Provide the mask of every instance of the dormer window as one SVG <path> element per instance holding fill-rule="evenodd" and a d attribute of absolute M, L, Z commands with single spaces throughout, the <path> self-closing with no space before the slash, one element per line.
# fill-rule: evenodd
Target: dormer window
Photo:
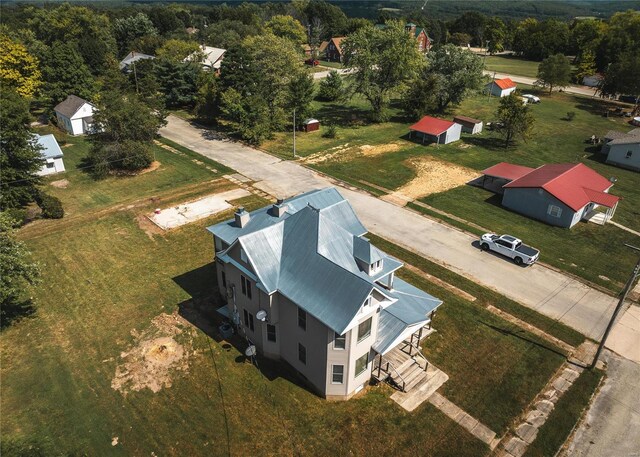
<path fill-rule="evenodd" d="M 378 260 L 371 264 L 370 265 L 370 274 L 374 274 L 382 270 L 382 266 L 383 264 L 382 260 Z"/>

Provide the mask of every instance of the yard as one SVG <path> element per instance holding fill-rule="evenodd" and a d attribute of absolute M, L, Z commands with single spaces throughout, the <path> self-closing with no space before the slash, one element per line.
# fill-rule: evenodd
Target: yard
<path fill-rule="evenodd" d="M 33 293 L 38 312 L 1 332 L 3 394 L 1 400 L 3 446 L 41 447 L 43 454 L 148 455 L 274 455 L 366 455 L 374 453 L 401 455 L 475 456 L 485 454 L 488 448 L 427 403 L 409 415 L 389 399 L 392 390 L 384 385 L 370 389 L 363 395 L 348 402 L 324 402 L 302 387 L 300 378 L 281 365 L 259 359 L 261 373 L 233 346 L 210 337 L 216 304 L 211 239 L 203 227 L 231 215 L 230 211 L 164 234 L 141 223 L 140 215 L 151 212 L 158 204 L 172 201 L 192 184 L 177 184 L 153 199 L 144 184 L 159 169 L 140 176 L 114 179 L 109 185 L 112 202 L 83 202 L 78 181 L 78 194 L 59 193 L 65 207 L 86 211 L 86 218 L 36 223 L 19 233 L 43 266 L 43 284 Z M 446 301 L 434 324 L 439 331 L 426 341 L 427 357 L 451 376 L 443 394 L 500 433 L 540 389 L 564 358 L 553 348 L 476 306 L 407 272 L 404 277 Z M 174 173 L 198 172 L 200 166 L 189 156 L 176 155 Z M 223 180 L 210 183 L 206 174 L 191 183 L 209 185 L 209 192 L 227 187 Z M 240 202 L 250 210 L 267 203 L 258 197 L 249 197 Z M 74 176 L 70 171 L 68 190 L 73 190 Z M 136 390 L 145 384 L 159 391 Z M 172 360 L 176 369 L 162 370 Z M 172 337 L 172 343 L 155 344 Z"/>
<path fill-rule="evenodd" d="M 300 162 L 380 196 L 409 187 L 426 190 L 426 194 L 410 196 L 467 220 L 496 231 L 511 232 L 543 250 L 542 260 L 617 292 L 626 278 L 633 261 L 633 254 L 619 243 L 634 241 L 634 235 L 612 226 L 601 227 L 594 224 L 580 224 L 571 230 L 553 228 L 514 214 L 495 205 L 497 197 L 478 189 L 459 187 L 469 180 L 464 177 L 478 175 L 481 170 L 502 161 L 536 167 L 546 163 L 582 162 L 606 177 L 613 177 L 617 180 L 611 192 L 622 197 L 613 221 L 640 231 L 640 175 L 635 172 L 604 164 L 586 140 L 593 135 L 601 137 L 610 129 L 631 130 L 623 119 L 603 116 L 608 104 L 598 99 L 555 93 L 550 96 L 541 94 L 542 102 L 531 107 L 536 120 L 532 138 L 508 149 L 504 148 L 500 137 L 489 131 L 473 136 L 463 134 L 462 140 L 448 145 L 424 146 L 410 141 L 406 136 L 411 120 L 404 118 L 397 106 L 392 106 L 392 121 L 380 124 L 367 123 L 368 106 L 360 96 L 343 105 L 316 102 L 317 116 L 323 123 L 332 122 L 338 125 L 338 138 L 323 138 L 320 132 L 297 134 L 297 152 Z M 471 116 L 487 122 L 492 120 L 498 104 L 497 98 L 478 95 L 467 100 L 442 118 L 451 118 L 455 113 Z M 283 158 L 291 159 L 292 143 L 291 134 L 279 134 L 275 139 L 262 145 L 264 149 Z M 451 172 L 427 173 L 434 164 L 443 169 L 451 168 Z M 576 113 L 572 121 L 565 120 L 568 111 Z M 459 173 L 459 179 L 453 179 L 454 164 Z M 541 93 L 532 88 L 522 88 L 537 94 Z"/>
<path fill-rule="evenodd" d="M 481 56 L 485 62 L 485 68 L 487 71 L 510 74 L 534 78 L 536 78 L 540 62 L 527 60 L 506 55 L 494 56 L 488 55 L 485 57 Z"/>

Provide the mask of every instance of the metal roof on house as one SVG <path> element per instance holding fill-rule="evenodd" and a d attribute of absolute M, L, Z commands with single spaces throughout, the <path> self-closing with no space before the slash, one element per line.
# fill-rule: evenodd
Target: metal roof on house
<path fill-rule="evenodd" d="M 522 177 L 535 170 L 534 168 L 523 166 L 511 164 L 504 162 L 502 162 L 497 164 L 482 171 L 483 174 L 488 176 L 506 179 L 512 181 Z"/>
<path fill-rule="evenodd" d="M 58 158 L 63 156 L 63 153 L 53 134 L 42 135 L 35 134 L 36 140 L 37 142 L 42 148 L 40 152 L 44 158 Z"/>
<path fill-rule="evenodd" d="M 226 52 L 226 49 L 224 49 L 201 45 L 198 51 L 193 53 L 183 60 L 186 62 L 191 60 L 200 53 L 204 56 L 200 63 L 204 66 L 206 66 L 216 70 L 220 68 L 223 56 Z"/>
<path fill-rule="evenodd" d="M 54 111 L 63 115 L 68 118 L 72 118 L 75 114 L 84 104 L 89 102 L 75 95 L 70 95 L 63 101 L 55 106 Z"/>
<path fill-rule="evenodd" d="M 636 128 L 627 133 L 616 131 L 610 131 L 605 135 L 605 139 L 610 139 L 607 144 L 611 145 L 622 144 L 633 144 L 640 143 L 640 128 Z"/>
<path fill-rule="evenodd" d="M 562 164 L 546 164 L 519 178 L 502 187 L 507 188 L 542 188 L 575 211 L 579 210 L 592 201 L 596 203 L 592 198 L 608 190 L 613 185 L 610 181 L 582 163 L 575 164 L 566 163 Z M 618 201 L 620 197 L 610 196 L 611 198 L 599 197 L 600 201 Z M 608 206 L 608 203 L 599 203 Z"/>
<path fill-rule="evenodd" d="M 277 291 L 339 334 L 344 333 L 366 299 L 374 290 L 395 300 L 401 297 L 410 304 L 415 300 L 436 299 L 414 288 L 404 287 L 389 292 L 375 281 L 389 274 L 402 266 L 400 262 L 381 251 L 369 245 L 369 241 L 361 237 L 366 230 L 359 221 L 348 202 L 333 187 L 307 193 L 284 202 L 287 207 L 286 213 L 278 218 L 267 208 L 252 212 L 248 223 L 240 229 L 231 221 L 223 222 L 207 229 L 216 236 L 226 236 L 225 241 L 232 245 L 237 242 L 241 245 L 259 281 L 258 287 L 270 294 Z M 362 270 L 356 261 L 356 255 L 382 260 L 383 270 L 371 276 Z"/>
<path fill-rule="evenodd" d="M 416 131 L 430 135 L 439 135 L 443 133 L 456 124 L 453 122 L 429 116 L 424 116 L 421 120 L 409 127 L 409 130 Z"/>
<path fill-rule="evenodd" d="M 124 58 L 120 61 L 119 66 L 121 70 L 133 63 L 140 60 L 151 59 L 155 59 L 154 56 L 141 53 L 134 51 L 132 51 Z"/>
<path fill-rule="evenodd" d="M 471 127 L 472 127 L 483 122 L 482 121 L 477 119 L 461 115 L 457 115 L 459 116 L 454 116 L 453 121 L 457 123 Z"/>
<path fill-rule="evenodd" d="M 499 87 L 500 89 L 504 90 L 516 87 L 516 83 L 515 83 L 509 78 L 505 78 L 501 79 L 497 79 L 492 81 L 492 83 L 489 83 L 489 85 L 493 83 Z"/>
<path fill-rule="evenodd" d="M 358 259 L 369 265 L 373 263 L 382 259 L 382 253 L 374 246 L 367 240 L 361 237 L 355 236 L 353 238 L 353 256 Z"/>

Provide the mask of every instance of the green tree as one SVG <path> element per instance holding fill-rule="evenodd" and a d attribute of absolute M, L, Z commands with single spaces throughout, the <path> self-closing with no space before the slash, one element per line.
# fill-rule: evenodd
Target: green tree
<path fill-rule="evenodd" d="M 25 300 L 25 291 L 27 286 L 37 284 L 40 274 L 39 265 L 31 260 L 31 255 L 24 243 L 16 239 L 14 226 L 16 222 L 3 210 L 0 214 L 0 328 L 4 328 L 20 318 L 32 314 L 35 310 L 29 300 Z"/>
<path fill-rule="evenodd" d="M 453 33 L 464 33 L 470 35 L 472 38 L 470 42 L 475 46 L 481 46 L 484 41 L 484 30 L 487 22 L 487 18 L 484 14 L 477 12 L 466 12 L 461 15 L 451 24 L 449 29 Z"/>
<path fill-rule="evenodd" d="M 545 59 L 539 64 L 536 85 L 549 88 L 549 93 L 551 93 L 554 87 L 565 87 L 569 85 L 571 78 L 571 66 L 568 59 L 562 54 L 555 54 Z"/>
<path fill-rule="evenodd" d="M 198 93 L 198 97 L 195 108 L 197 116 L 202 120 L 208 122 L 212 122 L 217 115 L 219 114 L 220 82 L 219 78 L 212 72 L 204 72 L 199 83 Z"/>
<path fill-rule="evenodd" d="M 311 74 L 300 73 L 289 82 L 289 92 L 287 95 L 286 109 L 291 112 L 295 109 L 297 127 L 307 118 L 311 116 L 312 111 L 311 106 L 314 97 L 315 89 L 313 77 Z"/>
<path fill-rule="evenodd" d="M 168 39 L 161 47 L 156 50 L 157 57 L 162 58 L 176 62 L 181 62 L 190 55 L 199 52 L 200 48 L 197 42 L 174 39 Z"/>
<path fill-rule="evenodd" d="M 598 69 L 605 70 L 609 64 L 620 62 L 622 55 L 640 49 L 640 11 L 628 10 L 630 11 L 615 13 L 610 19 L 605 33 L 601 40 L 596 52 L 596 61 Z"/>
<path fill-rule="evenodd" d="M 164 99 L 166 106 L 171 108 L 188 106 L 192 106 L 196 103 L 198 96 L 197 92 L 199 79 L 202 72 L 202 68 L 198 63 L 192 62 L 177 62 L 165 59 L 155 59 L 154 72 L 160 92 L 164 94 Z"/>
<path fill-rule="evenodd" d="M 343 35 L 346 31 L 348 26 L 348 19 L 344 12 L 337 6 L 331 4 L 323 0 L 310 0 L 304 11 L 308 23 L 314 25 L 320 33 L 320 39 L 328 39 L 331 37 Z"/>
<path fill-rule="evenodd" d="M 424 64 L 424 58 L 417 49 L 414 38 L 404 30 L 404 24 L 398 21 L 390 21 L 384 29 L 369 27 L 360 29 L 343 41 L 344 66 L 351 71 L 349 78 L 353 81 L 354 91 L 363 95 L 371 105 L 373 110 L 372 117 L 374 121 L 385 121 L 388 116 L 387 109 L 391 94 L 408 81 L 412 80 Z"/>
<path fill-rule="evenodd" d="M 301 45 L 307 41 L 307 33 L 302 24 L 291 16 L 283 15 L 275 15 L 265 25 L 265 29 L 279 37 L 291 40 L 298 45 Z"/>
<path fill-rule="evenodd" d="M 533 128 L 534 122 L 534 118 L 530 111 L 528 106 L 524 104 L 520 96 L 512 92 L 509 96 L 501 98 L 499 106 L 496 112 L 496 116 L 500 125 L 498 132 L 505 138 L 505 148 L 510 146 L 516 138 L 520 138 L 526 141 L 529 137 Z"/>
<path fill-rule="evenodd" d="M 269 116 L 269 107 L 266 101 L 261 97 L 254 95 L 244 96 L 238 91 L 232 87 L 221 93 L 221 109 L 224 116 L 232 125 L 241 138 L 253 144 L 260 144 L 263 140 L 273 137 L 273 131 Z"/>
<path fill-rule="evenodd" d="M 600 88 L 601 93 L 605 95 L 617 95 L 626 94 L 640 97 L 640 78 L 637 76 L 640 75 L 640 50 L 634 50 L 621 54 L 618 61 L 609 65 L 605 72 Z"/>
<path fill-rule="evenodd" d="M 606 23 L 600 20 L 594 19 L 581 19 L 575 21 L 570 29 L 571 37 L 571 46 L 573 53 L 577 56 L 578 61 L 582 61 L 582 56 L 586 53 L 594 54 L 600 43 L 606 31 L 607 27 Z"/>
<path fill-rule="evenodd" d="M 13 89 L 2 86 L 0 90 L 0 140 L 0 210 L 19 208 L 33 201 L 40 179 L 36 174 L 40 169 L 43 163 L 40 148 L 35 141 L 28 127 L 30 122 L 29 107 L 29 102 L 21 96 Z"/>
<path fill-rule="evenodd" d="M 101 126 L 101 130 L 91 135 L 90 139 L 92 144 L 88 159 L 91 164 L 95 177 L 103 177 L 112 172 L 134 172 L 146 168 L 151 164 L 153 156 L 152 150 L 153 142 L 160 127 L 165 124 L 164 113 L 147 106 L 136 94 L 122 94 L 118 92 L 106 92 L 101 94 L 94 117 L 95 123 Z"/>
<path fill-rule="evenodd" d="M 466 33 L 456 32 L 452 34 L 450 38 L 450 42 L 457 46 L 466 46 L 470 44 L 472 40 L 472 36 Z"/>
<path fill-rule="evenodd" d="M 113 24 L 113 31 L 118 47 L 121 56 L 130 52 L 129 48 L 134 40 L 141 37 L 149 35 L 156 35 L 157 31 L 148 16 L 140 12 L 134 15 L 123 18 L 116 19 Z"/>
<path fill-rule="evenodd" d="M 580 60 L 576 73 L 575 79 L 578 84 L 582 84 L 583 78 L 593 75 L 597 72 L 596 64 L 595 59 L 595 55 L 592 51 L 586 50 L 581 53 Z"/>
<path fill-rule="evenodd" d="M 89 69 L 83 60 L 75 45 L 71 44 L 56 42 L 51 47 L 43 63 L 42 73 L 44 81 L 43 94 L 47 100 L 50 107 L 53 107 L 63 100 L 69 95 L 73 94 L 86 99 L 90 99 L 95 92 L 95 83 L 92 75 Z"/>
<path fill-rule="evenodd" d="M 208 45 L 230 50 L 231 48 L 238 47 L 245 38 L 258 34 L 259 30 L 252 26 L 236 20 L 223 20 L 212 24 L 207 27 L 200 30 L 199 35 L 204 42 Z"/>
<path fill-rule="evenodd" d="M 534 60 L 541 60 L 551 55 L 559 53 L 566 53 L 571 47 L 569 27 L 566 23 L 554 19 L 550 19 L 540 22 L 531 18 L 527 18 L 518 24 L 514 37 L 513 50 L 526 58 Z"/>
<path fill-rule="evenodd" d="M 346 90 L 344 82 L 337 70 L 333 70 L 328 73 L 330 74 L 320 82 L 319 93 L 320 98 L 327 101 L 338 101 L 346 97 Z"/>
<path fill-rule="evenodd" d="M 4 87 L 13 87 L 21 95 L 27 97 L 33 97 L 38 90 L 41 84 L 41 73 L 38 67 L 39 63 L 37 59 L 28 53 L 27 48 L 23 45 L 12 40 L 4 34 L 0 34 L 0 84 Z"/>
<path fill-rule="evenodd" d="M 441 90 L 441 85 L 447 83 L 440 75 L 423 71 L 419 77 L 409 85 L 402 98 L 402 105 L 405 113 L 413 119 L 417 120 L 428 113 L 432 113 L 438 110 L 439 102 L 437 95 Z"/>
<path fill-rule="evenodd" d="M 492 54 L 503 51 L 505 47 L 505 43 L 508 35 L 508 29 L 504 22 L 498 17 L 491 17 L 485 25 L 483 37 L 484 41 L 482 44 L 483 47 L 488 45 L 488 52 Z"/>
<path fill-rule="evenodd" d="M 440 83 L 435 86 L 437 90 L 435 95 L 438 102 L 438 111 L 443 111 L 451 104 L 458 104 L 472 91 L 476 90 L 481 86 L 483 75 L 483 63 L 480 57 L 467 50 L 450 44 L 436 48 L 427 54 L 427 74 L 438 74 Z"/>

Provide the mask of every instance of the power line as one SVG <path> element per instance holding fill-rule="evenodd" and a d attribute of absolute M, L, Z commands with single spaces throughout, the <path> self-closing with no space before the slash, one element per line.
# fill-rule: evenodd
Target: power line
<path fill-rule="evenodd" d="M 231 457 L 231 442 L 230 438 L 229 427 L 224 398 L 221 380 L 215 359 L 213 355 L 213 350 L 211 345 L 210 338 L 206 337 L 207 342 L 209 347 L 209 353 L 212 360 L 218 383 L 219 392 L 221 400 L 222 407 L 226 433 L 227 443 L 228 456 Z"/>

